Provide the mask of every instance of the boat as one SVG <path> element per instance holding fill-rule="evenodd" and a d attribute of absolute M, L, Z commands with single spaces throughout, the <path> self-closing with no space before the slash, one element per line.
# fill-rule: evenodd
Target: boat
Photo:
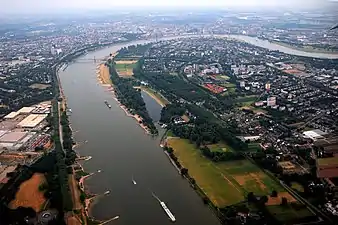
<path fill-rule="evenodd" d="M 136 181 L 135 182 L 133 175 L 132 177 L 132 181 L 135 186 L 137 184 Z"/>
<path fill-rule="evenodd" d="M 104 102 L 107 106 L 110 110 L 111 109 L 111 105 L 108 103 L 109 102 L 105 100 Z"/>
<path fill-rule="evenodd" d="M 99 173 L 102 171 L 100 170 L 96 171 Z"/>
<path fill-rule="evenodd" d="M 173 222 L 177 221 L 176 220 L 176 219 L 169 209 L 167 207 L 164 202 L 161 201 L 160 204 L 166 213 L 169 217 L 169 219 Z"/>
<path fill-rule="evenodd" d="M 108 195 L 110 192 L 111 191 L 108 191 L 104 192 L 104 195 Z"/>

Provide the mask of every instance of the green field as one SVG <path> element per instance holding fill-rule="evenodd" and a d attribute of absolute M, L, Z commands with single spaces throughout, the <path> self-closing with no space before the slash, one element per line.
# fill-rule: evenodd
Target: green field
<path fill-rule="evenodd" d="M 216 152 L 232 152 L 233 150 L 230 146 L 223 142 L 221 142 L 219 143 L 206 146 L 211 150 L 209 151 Z"/>
<path fill-rule="evenodd" d="M 258 167 L 247 160 L 241 160 L 225 162 L 215 163 L 204 157 L 197 148 L 196 149 L 194 144 L 190 144 L 188 140 L 178 139 L 170 139 L 168 142 L 169 146 L 173 148 L 174 152 L 182 166 L 188 169 L 191 176 L 195 179 L 197 183 L 215 205 L 219 207 L 223 207 L 228 205 L 235 204 L 245 199 L 248 192 L 253 192 L 257 194 L 268 195 L 274 190 L 281 192 L 285 192 L 285 190 L 277 183 L 269 177 Z M 215 145 L 214 150 L 217 149 Z"/>
<path fill-rule="evenodd" d="M 293 204 L 289 204 L 286 206 L 277 205 L 273 206 L 267 206 L 268 211 L 273 215 L 275 216 L 277 220 L 284 224 L 286 223 L 291 224 L 289 223 L 295 220 L 307 217 L 314 215 L 306 208 L 306 206 L 298 204 L 299 203 L 291 203 Z"/>
<path fill-rule="evenodd" d="M 260 145 L 260 143 L 253 142 L 249 142 L 251 143 L 248 143 L 248 150 L 251 152 L 258 152 L 262 151 L 262 149 Z"/>
<path fill-rule="evenodd" d="M 119 76 L 132 76 L 133 74 L 133 70 L 136 66 L 136 62 L 138 61 L 116 61 L 115 64 L 115 68 Z"/>
<path fill-rule="evenodd" d="M 329 165 L 337 165 L 338 163 L 338 157 L 329 157 L 327 158 L 319 158 L 317 159 L 318 165 L 322 166 Z"/>
<path fill-rule="evenodd" d="M 116 71 L 117 70 L 121 70 L 134 69 L 136 65 L 137 64 L 115 64 Z"/>
<path fill-rule="evenodd" d="M 255 102 L 257 98 L 257 96 L 255 95 L 248 95 L 250 96 L 241 97 L 237 98 L 236 101 L 238 103 L 242 106 L 249 106 Z"/>

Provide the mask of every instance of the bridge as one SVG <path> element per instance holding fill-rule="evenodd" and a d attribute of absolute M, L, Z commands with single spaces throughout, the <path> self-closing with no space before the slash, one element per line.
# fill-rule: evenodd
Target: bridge
<path fill-rule="evenodd" d="M 79 63 L 100 63 L 105 62 L 108 58 L 109 57 L 97 58 L 95 56 L 92 58 L 85 58 L 75 59 L 74 62 Z"/>

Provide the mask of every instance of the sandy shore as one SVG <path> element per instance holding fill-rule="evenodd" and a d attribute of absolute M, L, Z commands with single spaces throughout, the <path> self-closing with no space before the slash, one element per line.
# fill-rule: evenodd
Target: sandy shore
<path fill-rule="evenodd" d="M 102 85 L 111 85 L 112 83 L 110 78 L 109 69 L 105 64 L 100 64 L 97 68 L 97 77 L 99 81 Z"/>
<path fill-rule="evenodd" d="M 97 67 L 97 77 L 100 84 L 105 87 L 109 87 L 108 88 L 107 90 L 111 92 L 114 100 L 119 104 L 120 108 L 124 111 L 127 116 L 132 117 L 137 121 L 140 127 L 144 129 L 147 134 L 150 134 L 149 128 L 141 123 L 143 120 L 138 114 L 133 115 L 128 111 L 127 107 L 120 103 L 121 102 L 117 99 L 113 85 L 110 79 L 109 70 L 109 68 L 103 64 L 102 64 Z M 151 94 L 150 92 L 149 95 Z"/>
<path fill-rule="evenodd" d="M 119 102 L 117 98 L 113 98 L 119 103 L 120 108 L 124 111 L 127 116 L 130 117 L 134 118 L 138 123 L 140 127 L 144 129 L 147 134 L 150 134 L 149 128 L 147 126 L 143 125 L 142 120 L 144 119 L 138 115 L 137 114 L 133 115 L 128 111 L 127 107 L 126 107 L 122 104 Z"/>

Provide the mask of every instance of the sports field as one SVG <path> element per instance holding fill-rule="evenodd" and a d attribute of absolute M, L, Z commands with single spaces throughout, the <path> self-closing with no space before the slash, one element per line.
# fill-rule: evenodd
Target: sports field
<path fill-rule="evenodd" d="M 119 76 L 124 77 L 128 77 L 133 76 L 133 69 L 135 68 L 137 61 L 138 60 L 118 60 L 120 61 L 115 61 L 115 68 Z"/>
<path fill-rule="evenodd" d="M 216 152 L 230 152 L 234 150 L 231 147 L 225 143 L 221 142 L 220 142 L 216 144 L 207 145 L 207 147 L 211 150 L 209 151 Z"/>
<path fill-rule="evenodd" d="M 197 183 L 215 205 L 221 207 L 237 203 L 245 199 L 246 195 L 250 192 L 254 192 L 257 195 L 265 195 L 269 196 L 274 189 L 284 197 L 288 198 L 290 202 L 295 201 L 280 185 L 268 176 L 258 167 L 247 160 L 240 160 L 216 163 L 213 162 L 203 156 L 198 149 L 196 149 L 194 144 L 190 144 L 188 140 L 180 139 L 168 139 L 168 145 L 174 149 L 174 153 L 177 157 L 182 166 L 188 169 L 190 175 L 195 179 Z M 278 200 L 276 199 L 269 199 L 270 203 L 272 204 Z M 214 150 L 217 150 L 217 146 L 214 144 Z M 280 204 L 280 198 L 277 203 Z"/>

